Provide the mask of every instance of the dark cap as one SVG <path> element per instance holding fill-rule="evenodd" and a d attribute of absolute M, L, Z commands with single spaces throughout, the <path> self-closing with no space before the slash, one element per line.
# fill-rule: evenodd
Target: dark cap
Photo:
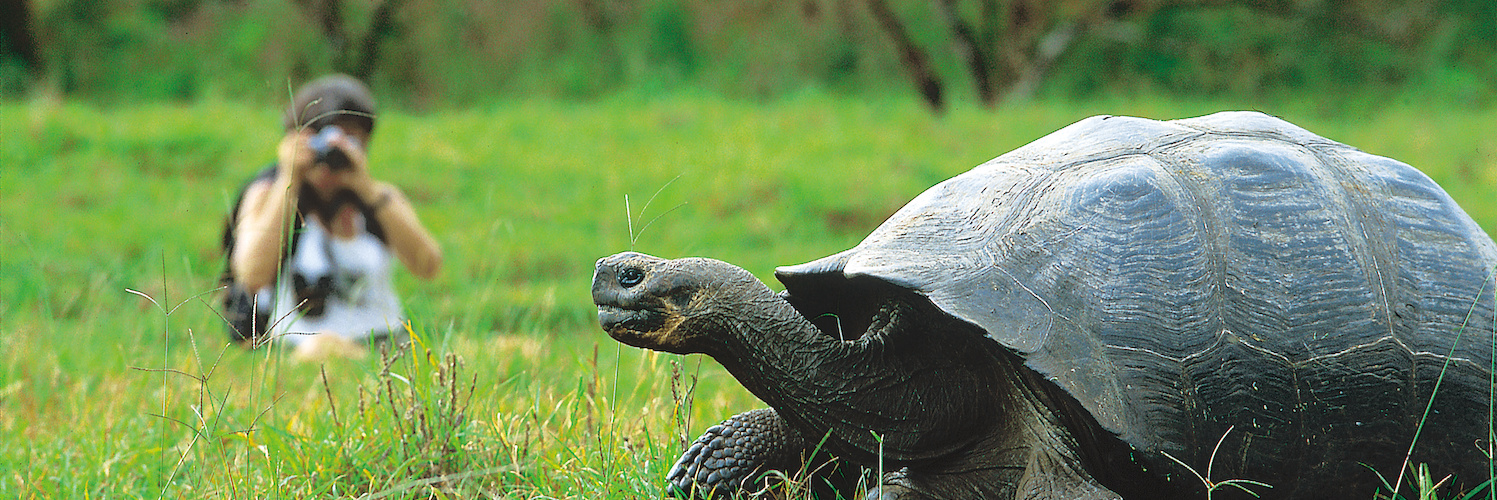
<path fill-rule="evenodd" d="M 370 91 L 362 82 L 348 75 L 334 74 L 319 78 L 302 86 L 295 94 L 282 122 L 287 131 L 301 127 L 307 127 L 316 130 L 332 124 L 335 119 L 350 120 L 362 126 L 366 132 L 373 132 L 375 105 Z"/>

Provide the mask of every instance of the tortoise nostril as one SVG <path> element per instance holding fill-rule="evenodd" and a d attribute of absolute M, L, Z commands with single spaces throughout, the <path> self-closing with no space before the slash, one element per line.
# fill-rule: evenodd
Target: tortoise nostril
<path fill-rule="evenodd" d="M 642 282 L 644 278 L 644 273 L 640 270 L 636 268 L 628 268 L 621 270 L 618 276 L 618 283 L 625 288 L 631 288 Z"/>

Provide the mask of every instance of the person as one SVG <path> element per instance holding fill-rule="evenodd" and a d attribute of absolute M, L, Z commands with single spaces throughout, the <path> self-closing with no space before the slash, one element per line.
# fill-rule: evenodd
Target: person
<path fill-rule="evenodd" d="M 331 75 L 308 83 L 296 92 L 284 118 L 285 134 L 279 143 L 276 163 L 264 169 L 244 186 L 226 223 L 222 244 L 226 255 L 224 314 L 232 340 L 254 348 L 276 340 L 300 349 L 323 340 L 359 345 L 384 339 L 399 339 L 404 331 L 402 306 L 392 284 L 392 256 L 422 280 L 436 275 L 443 259 L 439 248 L 400 189 L 371 177 L 365 152 L 375 124 L 375 105 L 369 90 L 360 81 L 345 75 Z"/>

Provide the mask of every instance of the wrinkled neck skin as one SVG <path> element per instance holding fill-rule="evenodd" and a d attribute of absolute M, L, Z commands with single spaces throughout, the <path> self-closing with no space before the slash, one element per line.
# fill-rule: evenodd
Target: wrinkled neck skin
<path fill-rule="evenodd" d="M 973 327 L 941 313 L 920 295 L 908 294 L 886 298 L 867 332 L 847 333 L 862 336 L 846 342 L 820 330 L 782 298 L 765 288 L 751 292 L 749 302 L 717 316 L 709 327 L 723 330 L 706 336 L 717 340 L 703 349 L 726 367 L 740 382 L 814 442 L 830 431 L 828 446 L 844 458 L 865 464 L 876 463 L 880 455 L 880 439 L 884 464 L 909 464 L 934 459 L 960 450 L 989 433 L 987 427 L 1003 419 L 1013 395 L 1025 392 L 996 363 L 1006 362 L 995 344 L 969 330 Z"/>

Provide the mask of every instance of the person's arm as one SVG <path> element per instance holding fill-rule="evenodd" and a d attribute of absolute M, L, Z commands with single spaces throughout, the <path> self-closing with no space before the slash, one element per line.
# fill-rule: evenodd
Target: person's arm
<path fill-rule="evenodd" d="M 401 190 L 386 182 L 370 180 L 363 183 L 356 183 L 351 187 L 370 209 L 372 215 L 383 228 L 387 242 L 401 262 L 414 274 L 423 279 L 430 279 L 436 275 L 442 263 L 442 254 L 435 240 L 420 222 L 412 206 Z"/>
<path fill-rule="evenodd" d="M 273 283 L 278 272 L 282 250 L 289 240 L 290 231 L 297 229 L 288 226 L 294 218 L 303 173 L 314 161 L 305 151 L 308 134 L 303 131 L 285 136 L 278 149 L 278 165 L 276 175 L 270 180 L 253 183 L 246 189 L 240 209 L 236 215 L 237 225 L 233 254 L 230 264 L 233 278 L 247 290 L 254 292 Z"/>
<path fill-rule="evenodd" d="M 443 255 L 434 239 L 420 222 L 412 206 L 401 190 L 387 182 L 374 180 L 368 173 L 366 154 L 362 148 L 351 144 L 345 135 L 330 140 L 333 145 L 344 150 L 350 161 L 351 167 L 346 174 L 346 186 L 361 199 L 384 230 L 386 241 L 402 264 L 415 275 L 423 279 L 431 279 L 440 270 Z"/>

